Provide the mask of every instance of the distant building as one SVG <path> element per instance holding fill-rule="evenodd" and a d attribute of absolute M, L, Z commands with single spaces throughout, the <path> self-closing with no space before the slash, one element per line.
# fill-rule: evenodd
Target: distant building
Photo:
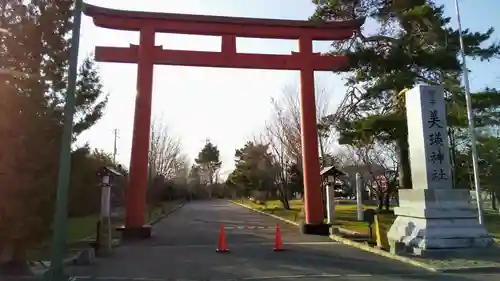
<path fill-rule="evenodd" d="M 345 174 L 339 178 L 346 185 L 350 188 L 350 192 L 354 194 L 355 190 L 356 182 L 356 174 L 359 173 L 363 182 L 364 188 L 364 195 L 365 199 L 374 198 L 373 190 L 382 188 L 383 189 L 388 188 L 388 181 L 394 177 L 396 172 L 391 170 L 388 170 L 380 165 L 374 164 L 372 165 L 348 165 L 343 167 L 342 170 Z"/>

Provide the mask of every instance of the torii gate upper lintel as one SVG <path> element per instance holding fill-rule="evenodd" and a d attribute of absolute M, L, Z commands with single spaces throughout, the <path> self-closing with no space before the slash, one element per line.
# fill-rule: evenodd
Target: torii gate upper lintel
<path fill-rule="evenodd" d="M 300 99 L 301 111 L 301 132 L 304 187 L 305 217 L 304 232 L 314 234 L 328 233 L 328 226 L 323 223 L 324 218 L 321 192 L 314 85 L 314 71 L 328 71 L 347 68 L 347 58 L 343 56 L 324 56 L 313 52 L 313 40 L 340 40 L 350 38 L 357 29 L 364 23 L 364 19 L 352 21 L 319 23 L 307 21 L 242 18 L 128 11 L 116 10 L 85 4 L 84 13 L 94 19 L 94 25 L 105 28 L 140 32 L 139 45 L 131 45 L 127 47 L 96 47 L 96 61 L 107 62 L 132 63 L 138 64 L 137 93 L 134 118 L 129 184 L 126 203 L 126 220 L 123 236 L 144 237 L 150 236 L 150 228 L 144 225 L 144 212 L 146 208 L 146 191 L 152 93 L 153 73 L 153 64 L 211 67 L 246 68 L 288 70 L 299 70 L 301 85 Z M 155 33 L 168 33 L 221 36 L 221 52 L 174 50 L 167 50 L 155 45 Z M 294 52 L 290 55 L 244 54 L 236 51 L 236 37 L 287 39 L 299 39 L 299 52 Z"/>

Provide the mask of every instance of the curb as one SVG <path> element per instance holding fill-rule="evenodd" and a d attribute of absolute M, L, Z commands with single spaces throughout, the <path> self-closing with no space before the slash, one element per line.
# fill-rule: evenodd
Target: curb
<path fill-rule="evenodd" d="M 262 211 L 259 210 L 233 200 L 228 200 L 229 202 L 240 206 L 251 210 L 255 212 L 260 213 L 264 215 L 272 217 L 285 222 L 292 225 L 299 226 L 299 223 L 283 218 L 279 216 Z M 349 235 L 361 235 L 358 232 L 339 227 L 338 228 L 339 231 Z"/>
<path fill-rule="evenodd" d="M 468 272 L 472 272 L 476 270 L 481 270 L 498 269 L 498 267 L 487 266 L 477 266 L 469 267 L 465 266 L 459 267 L 447 267 L 439 268 L 433 267 L 425 263 L 416 261 L 410 258 L 403 256 L 393 254 L 389 252 L 372 247 L 368 246 L 368 245 L 350 240 L 337 235 L 331 234 L 330 237 L 331 239 L 346 245 L 354 247 L 364 251 L 368 252 L 391 259 L 395 260 L 421 268 L 431 272 L 438 273 L 449 273 Z"/>
<path fill-rule="evenodd" d="M 167 217 L 171 214 L 175 212 L 184 206 L 185 206 L 186 203 L 181 203 L 181 204 L 174 208 L 169 211 L 161 216 L 149 222 L 150 225 L 154 225 L 159 222 L 163 219 Z"/>
<path fill-rule="evenodd" d="M 341 232 L 345 234 L 355 236 L 359 236 L 364 235 L 360 233 L 356 231 L 355 231 L 340 227 L 338 227 L 339 232 Z"/>
<path fill-rule="evenodd" d="M 421 263 L 405 257 L 394 255 L 388 252 L 371 247 L 361 243 L 355 242 L 351 240 L 335 235 L 330 235 L 329 238 L 336 241 L 346 245 L 354 247 L 364 251 L 395 260 L 405 263 L 410 264 L 414 266 L 422 268 L 431 272 L 438 272 L 438 270 L 423 263 Z M 264 212 L 243 204 L 229 199 L 229 202 L 256 212 L 265 215 L 270 216 L 277 219 L 293 225 L 298 226 L 299 224 L 293 221 L 271 214 Z"/>
<path fill-rule="evenodd" d="M 227 200 L 231 203 L 235 204 L 253 211 L 264 215 L 269 216 L 287 223 L 292 225 L 299 226 L 299 223 L 283 218 L 279 216 L 262 211 L 259 210 L 243 204 L 232 200 Z"/>
<path fill-rule="evenodd" d="M 447 268 L 436 268 L 424 263 L 416 261 L 410 258 L 393 254 L 389 252 L 372 247 L 365 244 L 353 241 L 337 235 L 331 234 L 329 238 L 345 245 L 353 247 L 361 250 L 390 259 L 394 260 L 417 267 L 421 268 L 430 272 L 437 273 L 447 273 L 464 271 L 475 270 L 481 270 L 495 268 L 495 267 L 483 266 L 485 267 L 465 267 L 455 268 L 451 267 Z M 273 214 L 267 213 L 243 204 L 232 200 L 228 200 L 229 202 L 253 211 L 261 214 L 266 215 L 296 226 L 300 225 L 298 223 L 278 216 Z M 357 232 L 342 228 L 339 228 L 339 230 L 352 234 L 359 234 Z M 494 237 L 495 242 L 499 243 L 500 239 L 495 239 Z"/>
<path fill-rule="evenodd" d="M 350 240 L 337 235 L 332 234 L 328 237 L 331 239 L 346 245 L 368 252 L 391 259 L 399 261 L 408 264 L 419 267 L 431 272 L 439 272 L 440 270 L 423 263 L 416 261 L 410 258 L 405 257 L 392 254 L 392 253 L 388 252 L 372 247 L 368 246 L 368 245 Z"/>
<path fill-rule="evenodd" d="M 74 255 L 63 260 L 62 265 L 65 266 L 71 265 L 74 264 L 78 257 L 80 253 L 78 253 Z M 48 266 L 47 268 L 49 268 Z"/>
<path fill-rule="evenodd" d="M 176 211 L 185 205 L 187 203 L 182 203 L 165 214 L 164 214 L 160 217 L 153 220 L 147 223 L 150 225 L 153 225 L 160 221 L 162 219 L 174 212 Z M 95 239 L 95 235 L 91 235 L 81 239 L 78 241 L 85 241 L 93 239 Z"/>

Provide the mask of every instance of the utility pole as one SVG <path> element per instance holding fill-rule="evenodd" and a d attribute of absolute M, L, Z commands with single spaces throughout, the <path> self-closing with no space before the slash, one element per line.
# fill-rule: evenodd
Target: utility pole
<path fill-rule="evenodd" d="M 71 144 L 73 136 L 73 122 L 75 107 L 75 97 L 77 74 L 79 45 L 83 0 L 75 0 L 73 10 L 73 23 L 71 39 L 71 45 L 69 61 L 68 78 L 68 82 L 65 100 L 64 113 L 64 123 L 61 144 L 58 181 L 56 196 L 53 231 L 51 260 L 49 272 L 45 275 L 46 280 L 55 281 L 65 281 L 69 279 L 64 273 L 63 268 L 63 259 L 66 245 L 67 223 L 67 208 L 71 161 Z"/>
<path fill-rule="evenodd" d="M 114 128 L 116 129 L 113 129 L 114 138 L 113 155 L 113 161 L 115 165 L 116 163 L 117 147 L 118 130 L 118 129 Z"/>

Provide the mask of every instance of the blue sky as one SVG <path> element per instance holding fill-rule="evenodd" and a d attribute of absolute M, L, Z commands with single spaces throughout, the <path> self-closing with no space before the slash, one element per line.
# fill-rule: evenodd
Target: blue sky
<path fill-rule="evenodd" d="M 254 134 L 260 131 L 271 114 L 270 97 L 279 97 L 286 86 L 298 86 L 299 72 L 289 71 L 276 71 L 202 68 L 165 66 L 155 66 L 153 93 L 153 118 L 161 118 L 169 127 L 171 133 L 182 140 L 184 151 L 193 160 L 208 138 L 219 146 L 223 163 L 222 171 L 226 174 L 233 166 L 234 149 L 241 147 Z M 86 0 L 89 4 L 118 9 L 195 14 L 286 19 L 307 19 L 315 9 L 310 0 L 164 0 Z M 104 117 L 96 126 L 81 136 L 79 143 L 89 142 L 91 146 L 113 152 L 113 128 L 119 129 L 118 150 L 117 159 L 128 167 L 130 156 L 136 83 L 136 65 L 100 63 L 99 67 L 106 91 L 110 94 L 109 104 Z M 82 24 L 81 57 L 93 51 L 95 46 L 125 46 L 138 43 L 138 33 L 101 29 L 94 26 L 90 18 L 84 16 Z M 499 0 L 460 0 L 463 27 L 482 32 L 491 26 L 500 28 L 500 20 L 494 8 Z M 156 44 L 171 49 L 218 51 L 220 47 L 220 39 L 213 37 L 174 35 L 161 34 L 156 36 Z M 296 41 L 285 40 L 237 39 L 238 52 L 255 53 L 286 54 L 298 50 Z M 485 86 L 500 86 L 500 62 L 481 63 L 469 60 L 471 87 L 476 90 Z M 331 73 L 317 73 L 318 86 L 328 90 L 330 106 L 332 113 L 346 92 L 342 80 Z M 453 0 L 438 0 L 439 4 L 445 4 L 447 15 L 454 16 Z M 328 51 L 328 42 L 321 42 L 314 45 L 315 51 Z M 498 40 L 498 31 L 493 39 Z"/>

